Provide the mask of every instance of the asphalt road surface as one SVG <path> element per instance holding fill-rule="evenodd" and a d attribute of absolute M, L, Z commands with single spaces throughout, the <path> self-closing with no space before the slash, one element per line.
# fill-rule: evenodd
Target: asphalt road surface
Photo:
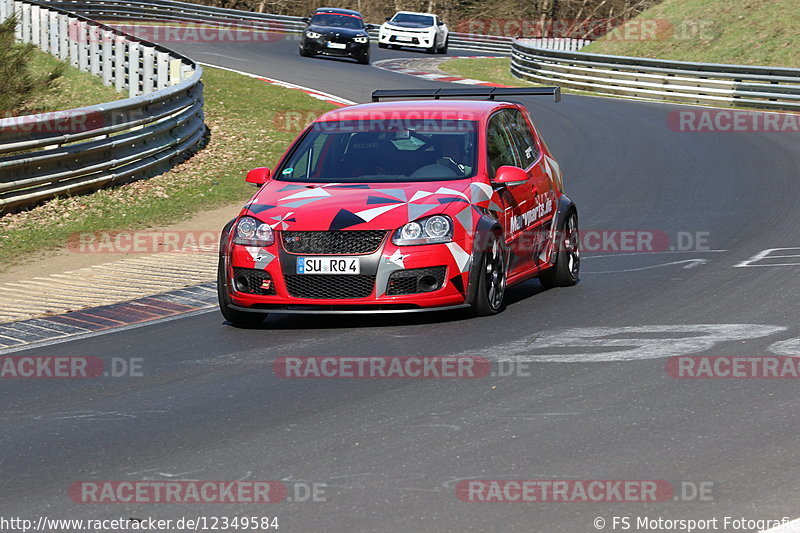
<path fill-rule="evenodd" d="M 558 104 L 539 96 L 523 99 L 564 171 L 567 192 L 578 204 L 582 231 L 596 231 L 600 244 L 584 257 L 578 286 L 544 291 L 535 279 L 509 290 L 506 311 L 494 317 L 466 320 L 451 312 L 395 317 L 270 317 L 260 330 L 240 330 L 227 325 L 216 311 L 16 353 L 20 355 L 94 356 L 140 364 L 142 376 L 77 380 L 6 380 L 0 387 L 1 502 L 3 516 L 63 518 L 147 518 L 277 516 L 282 532 L 576 532 L 595 531 L 598 516 L 612 532 L 614 517 L 636 517 L 709 519 L 724 516 L 774 519 L 800 516 L 798 381 L 791 379 L 679 379 L 666 372 L 667 357 L 681 355 L 750 356 L 796 353 L 800 348 L 798 260 L 762 260 L 736 267 L 765 249 L 800 247 L 800 214 L 796 208 L 800 154 L 797 133 L 696 133 L 671 130 L 669 114 L 701 108 L 571 95 Z M 301 58 L 292 38 L 262 43 L 168 43 L 194 59 L 301 84 L 364 103 L 375 88 L 432 87 L 441 85 L 344 60 Z M 447 353 L 526 363 L 511 368 L 512 375 L 467 379 L 279 379 L 271 364 L 278 356 L 439 356 Z M 292 501 L 270 504 L 78 504 L 67 491 L 76 481 L 273 480 L 283 482 Z M 662 480 L 671 484 L 675 495 L 659 502 L 551 502 L 493 503 L 460 501 L 455 486 L 463 480 Z M 655 249 L 615 250 L 621 230 L 657 236 Z M 372 59 L 425 55 L 374 48 Z"/>

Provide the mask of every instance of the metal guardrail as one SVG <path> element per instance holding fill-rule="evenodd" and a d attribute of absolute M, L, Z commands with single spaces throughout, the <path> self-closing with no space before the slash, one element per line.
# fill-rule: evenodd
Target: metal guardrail
<path fill-rule="evenodd" d="M 800 109 L 800 69 L 698 63 L 549 50 L 543 49 L 526 40 L 516 40 L 512 46 L 511 73 L 516 77 L 535 82 L 604 94 L 710 105 L 737 106 L 792 110 Z"/>
<path fill-rule="evenodd" d="M 199 5 L 172 0 L 155 0 L 149 1 L 131 0 L 46 0 L 51 4 L 101 20 L 168 21 L 191 23 L 209 23 L 235 26 L 242 29 L 256 29 L 276 33 L 301 34 L 307 25 L 298 17 L 259 13 Z M 508 37 L 455 32 L 449 32 L 449 47 L 455 49 L 510 54 L 513 39 Z M 565 50 L 578 50 L 590 41 L 579 39 L 541 39 L 543 45 Z M 378 33 L 376 29 L 369 34 L 377 40 Z"/>
<path fill-rule="evenodd" d="M 130 36 L 120 31 L 48 4 L 26 0 L 0 0 L 0 21 L 15 14 L 18 20 L 16 37 L 21 42 L 34 44 L 43 50 L 87 72 L 100 76 L 105 84 L 131 95 L 127 99 L 76 109 L 34 115 L 0 118 L 0 213 L 31 206 L 53 197 L 86 192 L 155 175 L 164 172 L 199 149 L 205 141 L 201 75 L 203 70 L 189 59 L 160 45 Z"/>

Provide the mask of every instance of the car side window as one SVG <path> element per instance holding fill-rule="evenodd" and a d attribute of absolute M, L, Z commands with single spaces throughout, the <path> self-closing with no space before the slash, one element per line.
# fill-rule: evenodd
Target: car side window
<path fill-rule="evenodd" d="M 505 114 L 501 111 L 492 116 L 489 121 L 487 129 L 487 143 L 488 155 L 489 177 L 493 178 L 497 169 L 502 166 L 508 165 L 517 167 L 521 166 L 514 144 L 513 137 L 510 132 L 508 123 L 505 119 Z"/>
<path fill-rule="evenodd" d="M 539 153 L 535 139 L 525 118 L 521 112 L 515 109 L 510 111 L 507 116 L 509 124 L 517 149 L 517 151 L 522 161 L 521 168 L 527 169 L 537 160 Z"/>

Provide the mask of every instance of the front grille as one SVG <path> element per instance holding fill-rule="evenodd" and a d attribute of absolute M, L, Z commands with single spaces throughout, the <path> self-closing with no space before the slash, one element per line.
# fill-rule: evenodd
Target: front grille
<path fill-rule="evenodd" d="M 325 40 L 328 41 L 338 43 L 348 44 L 353 40 L 347 36 L 329 34 L 325 36 Z"/>
<path fill-rule="evenodd" d="M 235 289 L 239 292 L 258 295 L 276 295 L 274 284 L 269 273 L 262 270 L 234 267 L 233 284 Z"/>
<path fill-rule="evenodd" d="M 445 277 L 446 267 L 440 266 L 438 267 L 400 270 L 392 273 L 388 279 L 386 293 L 388 296 L 431 292 L 442 287 Z"/>
<path fill-rule="evenodd" d="M 294 254 L 323 254 L 328 255 L 351 254 L 369 254 L 375 252 L 380 246 L 386 234 L 385 230 L 361 230 L 359 231 L 288 231 L 282 232 L 282 240 L 284 248 L 287 252 Z"/>
<path fill-rule="evenodd" d="M 296 274 L 285 276 L 288 291 L 291 296 L 300 298 L 333 299 L 365 298 L 371 296 L 375 282 L 375 276 L 369 275 L 356 275 Z"/>

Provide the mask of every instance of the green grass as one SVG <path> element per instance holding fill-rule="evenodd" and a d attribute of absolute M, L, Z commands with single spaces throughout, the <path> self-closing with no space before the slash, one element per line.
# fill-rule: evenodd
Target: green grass
<path fill-rule="evenodd" d="M 797 47 L 800 39 L 800 3 L 795 0 L 666 0 L 646 10 L 630 23 L 637 24 L 642 20 L 663 21 L 658 23 L 655 38 L 642 40 L 613 38 L 606 36 L 581 51 L 594 53 L 714 63 L 800 67 L 800 54 Z"/>
<path fill-rule="evenodd" d="M 243 201 L 255 190 L 243 181 L 246 171 L 257 166 L 272 166 L 299 131 L 272 126 L 285 124 L 281 114 L 288 112 L 299 119 L 292 124 L 304 127 L 311 115 L 318 115 L 334 107 L 330 104 L 312 98 L 299 91 L 277 87 L 258 80 L 219 69 L 204 68 L 206 122 L 212 130 L 209 145 L 191 159 L 160 176 L 88 195 L 54 200 L 29 211 L 0 216 L 0 270 L 19 262 L 29 253 L 63 247 L 70 236 L 76 232 L 147 228 L 179 221 L 202 210 Z"/>
<path fill-rule="evenodd" d="M 535 85 L 531 83 L 512 76 L 510 72 L 510 58 L 488 58 L 486 59 L 457 59 L 446 61 L 439 65 L 440 69 L 452 75 L 513 86 Z"/>
<path fill-rule="evenodd" d="M 87 106 L 116 100 L 127 97 L 127 94 L 118 93 L 114 88 L 105 86 L 100 78 L 70 66 L 64 66 L 62 75 L 54 81 L 54 85 L 50 90 L 36 94 L 25 102 L 25 110 L 35 112 L 57 111 Z M 31 69 L 37 72 L 47 72 L 56 69 L 62 62 L 49 54 L 35 49 L 30 64 Z"/>

